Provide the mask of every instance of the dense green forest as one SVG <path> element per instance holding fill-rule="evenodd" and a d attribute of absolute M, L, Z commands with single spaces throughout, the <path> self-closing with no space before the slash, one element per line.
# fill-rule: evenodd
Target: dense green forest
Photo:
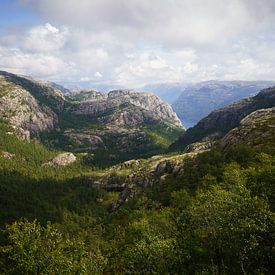
<path fill-rule="evenodd" d="M 5 124 L 1 122 L 0 141 L 0 152 L 9 152 L 14 155 L 9 159 L 0 156 L 0 224 L 1 228 L 0 274 L 272 274 L 274 259 L 274 194 L 275 160 L 273 143 L 263 149 L 239 145 L 230 146 L 225 149 L 216 147 L 208 151 L 183 160 L 182 164 L 184 173 L 179 176 L 169 174 L 162 182 L 140 189 L 134 198 L 128 201 L 115 212 L 110 212 L 110 205 L 117 200 L 119 193 L 90 186 L 89 179 L 99 177 L 109 172 L 110 168 L 102 169 L 89 166 L 80 154 L 77 162 L 68 167 L 60 168 L 49 167 L 41 165 L 58 153 L 34 142 L 26 143 L 17 139 Z M 124 170 L 114 172 L 114 181 L 119 180 L 118 174 L 123 175 Z M 138 166 L 148 166 L 148 160 L 142 160 Z"/>

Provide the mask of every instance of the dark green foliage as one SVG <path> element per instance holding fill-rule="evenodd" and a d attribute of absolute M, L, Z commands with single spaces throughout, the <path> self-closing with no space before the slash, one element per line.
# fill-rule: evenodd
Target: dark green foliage
<path fill-rule="evenodd" d="M 2 230 L 0 236 L 0 273 L 7 274 L 168 274 L 271 274 L 274 260 L 272 255 L 274 219 L 274 194 L 275 160 L 274 155 L 260 152 L 256 149 L 241 145 L 228 147 L 224 150 L 216 148 L 184 161 L 183 166 L 183 175 L 177 177 L 170 175 L 163 181 L 150 187 L 140 189 L 139 194 L 114 213 L 108 213 L 109 205 L 118 198 L 118 193 L 109 193 L 99 188 L 91 188 L 89 178 L 105 171 L 92 170 L 80 159 L 76 164 L 63 168 L 43 167 L 42 165 L 58 153 L 47 149 L 39 144 L 22 142 L 13 135 L 6 133 L 12 130 L 2 123 L 0 129 L 0 151 L 6 151 L 16 155 L 10 160 L 0 156 L 0 225 Z M 114 184 L 124 184 L 124 176 L 114 172 L 109 182 Z"/>
<path fill-rule="evenodd" d="M 85 246 L 84 241 L 80 238 L 73 238 L 61 233 L 56 226 L 48 223 L 46 227 L 43 227 L 35 221 L 31 222 L 23 221 L 25 222 L 17 222 L 7 226 L 5 232 L 8 236 L 8 244 L 2 247 L 0 251 L 2 255 L 2 260 L 5 265 L 0 266 L 0 270 L 6 274 L 101 274 L 104 268 L 106 261 L 102 255 L 97 251 L 89 251 Z"/>

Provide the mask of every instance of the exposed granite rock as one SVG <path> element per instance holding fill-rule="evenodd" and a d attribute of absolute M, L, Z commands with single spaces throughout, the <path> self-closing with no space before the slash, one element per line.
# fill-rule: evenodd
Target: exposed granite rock
<path fill-rule="evenodd" d="M 123 163 L 120 167 L 121 168 L 127 169 L 132 168 L 135 166 L 139 165 L 140 163 L 140 161 L 138 160 L 132 159 L 134 160 L 130 160 Z"/>
<path fill-rule="evenodd" d="M 177 136 L 183 128 L 178 118 L 169 105 L 165 103 L 156 96 L 148 93 L 139 93 L 132 90 L 117 90 L 105 94 L 94 91 L 84 91 L 77 93 L 72 99 L 63 96 L 58 85 L 49 82 L 37 80 L 0 71 L 0 86 L 0 108 L 0 116 L 14 127 L 16 133 L 20 138 L 29 141 L 31 137 L 50 146 L 69 151 L 73 148 L 81 152 L 91 152 L 96 154 L 96 150 L 100 151 L 109 161 L 120 158 L 125 159 L 151 152 L 155 150 L 163 150 Z M 99 160 L 94 156 L 95 161 Z M 163 135 L 159 132 L 163 131 Z"/>
<path fill-rule="evenodd" d="M 76 158 L 74 154 L 70 153 L 63 153 L 57 156 L 47 163 L 43 164 L 43 166 L 49 166 L 58 167 L 62 167 L 67 166 L 75 162 L 76 160 Z"/>
<path fill-rule="evenodd" d="M 9 82 L 12 83 L 18 87 L 20 87 L 31 94 L 40 104 L 50 107 L 53 111 L 59 113 L 63 111 L 65 102 L 65 98 L 63 94 L 57 87 L 59 85 L 54 85 L 53 83 L 45 81 L 37 80 L 30 77 L 17 75 L 2 71 L 0 71 L 0 76 L 5 79 Z"/>
<path fill-rule="evenodd" d="M 4 151 L 0 151 L 0 157 L 2 157 L 6 159 L 10 159 L 9 160 L 15 157 L 15 154 L 9 153 L 11 152 Z"/>
<path fill-rule="evenodd" d="M 188 153 L 191 152 L 202 152 L 210 149 L 216 144 L 215 142 L 210 140 L 211 141 L 198 142 L 187 145 L 185 149 L 184 148 L 184 152 Z"/>
<path fill-rule="evenodd" d="M 220 143 L 223 148 L 229 145 L 236 144 L 244 144 L 249 145 L 255 147 L 270 143 L 274 143 L 275 135 L 275 107 L 271 108 L 258 110 L 250 114 L 241 120 L 239 127 L 233 129 L 228 133 L 224 136 Z"/>
<path fill-rule="evenodd" d="M 174 174 L 179 175 L 181 170 L 182 170 L 182 161 L 175 159 L 171 158 L 169 159 L 165 159 L 158 162 L 154 165 L 152 170 L 151 171 L 152 174 L 157 175 L 170 174 Z"/>
<path fill-rule="evenodd" d="M 102 93 L 97 91 L 91 90 L 75 90 L 70 94 L 70 98 L 72 98 L 74 100 L 81 101 L 98 100 L 106 99 L 107 98 L 107 94 Z"/>
<path fill-rule="evenodd" d="M 16 126 L 14 126 L 12 125 L 13 128 L 17 137 L 22 140 L 28 142 L 30 142 L 31 138 L 31 135 L 29 130 L 24 130 L 23 128 Z"/>
<path fill-rule="evenodd" d="M 135 196 L 136 192 L 135 193 L 134 189 L 127 187 L 121 192 L 117 201 L 110 206 L 109 212 L 115 212 L 119 208 L 127 201 Z"/>
<path fill-rule="evenodd" d="M 132 90 L 118 90 L 109 92 L 107 97 L 105 99 L 93 100 L 87 100 L 82 102 L 76 103 L 71 107 L 70 111 L 76 114 L 88 116 L 101 122 L 113 123 L 117 125 L 125 125 L 130 126 L 139 125 L 145 122 L 151 122 L 158 121 L 162 119 L 170 123 L 176 127 L 182 127 L 182 124 L 170 106 L 155 95 L 148 93 L 139 93 Z"/>
<path fill-rule="evenodd" d="M 68 130 L 64 132 L 64 136 L 68 138 L 71 143 L 77 145 L 75 146 L 80 146 L 84 145 L 89 146 L 90 150 L 95 150 L 99 148 L 106 148 L 102 139 L 102 138 L 95 134 L 91 133 L 88 131 L 78 131 Z"/>
<path fill-rule="evenodd" d="M 21 87 L 13 84 L 9 84 L 6 94 L 0 97 L 0 116 L 5 120 L 9 122 L 15 129 L 15 131 L 21 139 L 29 140 L 30 133 L 38 138 L 40 132 L 45 131 L 49 131 L 55 128 L 58 123 L 58 119 L 56 114 L 46 105 L 40 105 L 36 99 L 27 91 Z M 5 78 L 0 75 L 0 81 L 2 85 L 8 83 Z"/>

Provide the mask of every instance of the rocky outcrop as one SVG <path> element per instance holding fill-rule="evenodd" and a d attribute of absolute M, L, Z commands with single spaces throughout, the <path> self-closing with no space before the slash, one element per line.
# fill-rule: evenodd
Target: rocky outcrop
<path fill-rule="evenodd" d="M 135 126 L 143 123 L 154 122 L 164 120 L 176 127 L 182 127 L 182 124 L 170 106 L 155 95 L 148 93 L 139 93 L 132 90 L 118 90 L 109 92 L 107 97 L 103 96 L 99 99 L 85 100 L 79 103 L 74 104 L 71 108 L 70 111 L 78 115 L 84 115 L 105 123 L 113 123 L 116 125 Z"/>
<path fill-rule="evenodd" d="M 197 152 L 195 153 L 206 151 L 212 148 L 216 143 L 215 141 L 209 140 L 210 141 L 206 141 L 198 142 L 187 145 L 185 149 L 184 148 L 184 152 L 188 153 L 191 152 Z"/>
<path fill-rule="evenodd" d="M 5 151 L 0 151 L 0 157 L 2 157 L 9 160 L 15 157 L 15 154 L 13 154 L 9 152 Z"/>
<path fill-rule="evenodd" d="M 134 189 L 127 187 L 120 193 L 119 197 L 116 202 L 114 202 L 111 206 L 109 210 L 110 213 L 114 212 L 120 208 L 123 204 L 134 197 L 136 193 Z"/>
<path fill-rule="evenodd" d="M 5 93 L 0 93 L 0 117 L 10 123 L 10 125 L 14 127 L 15 131 L 21 139 L 29 140 L 31 134 L 32 136 L 39 137 L 39 132 L 53 130 L 58 124 L 58 118 L 56 114 L 47 106 L 39 103 L 34 96 L 33 96 L 26 90 L 20 86 L 14 84 L 9 82 L 6 78 L 0 75 L 0 90 L 3 91 L 3 87 L 5 87 Z"/>
<path fill-rule="evenodd" d="M 75 162 L 76 160 L 76 158 L 74 154 L 70 153 L 64 153 L 60 154 L 47 163 L 43 164 L 43 166 L 61 167 L 67 166 Z"/>
<path fill-rule="evenodd" d="M 274 142 L 275 134 L 275 107 L 271 108 L 258 110 L 250 114 L 241 120 L 239 127 L 234 128 L 230 132 L 226 134 L 220 142 L 221 146 L 224 148 L 230 145 L 237 144 L 243 144 L 255 147 L 258 147 L 264 145 L 271 144 Z"/>
<path fill-rule="evenodd" d="M 73 90 L 69 97 L 73 99 L 73 100 L 80 101 L 101 100 L 103 100 L 107 98 L 107 94 L 102 93 L 97 91 L 91 90 Z"/>
<path fill-rule="evenodd" d="M 2 71 L 0 71 L 0 76 L 8 82 L 20 87 L 32 95 L 37 101 L 41 105 L 49 106 L 54 112 L 59 113 L 63 111 L 65 103 L 65 98 L 63 94 L 60 90 L 56 88 L 57 86 L 50 82 L 37 80 L 30 77 L 22 76 L 17 75 Z"/>
<path fill-rule="evenodd" d="M 219 132 L 222 135 L 239 125 L 240 121 L 249 114 L 259 109 L 265 108 L 269 108 L 275 106 L 275 87 L 271 88 L 265 89 L 253 97 L 247 98 L 227 106 L 221 109 L 216 110 L 203 119 L 194 127 L 189 129 L 180 137 L 178 141 L 171 146 L 171 150 L 181 149 L 182 150 L 189 144 L 199 141 L 203 138 L 211 134 Z"/>
<path fill-rule="evenodd" d="M 134 129 L 124 128 L 110 125 L 106 127 L 102 127 L 98 129 L 81 129 L 77 130 L 73 129 L 67 130 L 62 134 L 63 138 L 63 145 L 66 146 L 64 150 L 68 150 L 71 148 L 80 148 L 89 152 L 93 152 L 100 149 L 102 153 L 102 151 L 106 152 L 110 151 L 118 153 L 134 154 L 137 152 L 141 153 L 150 149 L 154 145 L 151 139 L 141 130 L 133 128 Z"/>
<path fill-rule="evenodd" d="M 64 132 L 64 136 L 67 137 L 70 143 L 71 144 L 77 146 L 85 146 L 89 147 L 89 150 L 95 150 L 101 148 L 106 149 L 105 145 L 101 137 L 97 135 L 93 132 L 89 132 L 88 130 L 84 131 L 77 131 L 71 130 L 67 130 Z"/>

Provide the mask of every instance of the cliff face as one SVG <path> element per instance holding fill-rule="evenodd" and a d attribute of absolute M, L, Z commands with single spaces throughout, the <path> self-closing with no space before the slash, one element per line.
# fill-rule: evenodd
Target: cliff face
<path fill-rule="evenodd" d="M 32 135 L 38 138 L 41 131 L 50 131 L 57 127 L 58 127 L 58 118 L 55 112 L 51 108 L 44 104 L 40 104 L 36 98 L 28 91 L 20 86 L 11 82 L 7 79 L 4 76 L 0 75 L 0 117 L 5 120 L 9 122 L 15 129 L 18 135 L 24 139 L 29 139 L 29 136 Z M 24 132 L 24 135 L 21 134 Z"/>
<path fill-rule="evenodd" d="M 139 93 L 132 90 L 116 90 L 110 92 L 106 95 L 102 94 L 100 97 L 100 93 L 92 94 L 88 98 L 84 96 L 84 100 L 74 104 L 69 110 L 78 115 L 85 115 L 94 118 L 102 122 L 114 123 L 117 125 L 123 125 L 134 126 L 149 122 L 156 122 L 160 120 L 164 120 L 176 127 L 183 127 L 177 116 L 169 105 L 153 94 L 147 93 Z"/>
<path fill-rule="evenodd" d="M 189 144 L 199 141 L 204 138 L 210 135 L 216 134 L 220 134 L 221 137 L 230 130 L 238 126 L 242 119 L 251 113 L 259 109 L 268 108 L 275 106 L 275 87 L 269 88 L 263 90 L 255 96 L 238 101 L 225 107 L 212 112 L 207 116 L 200 121 L 194 127 L 189 129 L 173 144 L 172 143 L 171 149 L 178 149 L 182 150 Z"/>

